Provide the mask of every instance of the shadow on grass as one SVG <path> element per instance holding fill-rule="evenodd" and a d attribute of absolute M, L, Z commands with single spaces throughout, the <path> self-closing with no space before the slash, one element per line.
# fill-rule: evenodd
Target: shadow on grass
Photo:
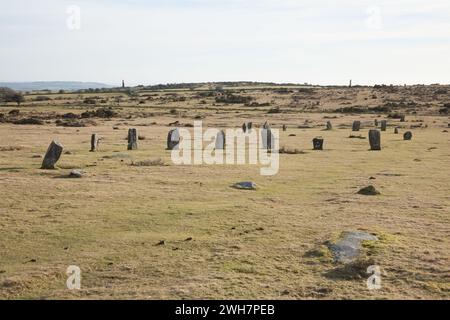
<path fill-rule="evenodd" d="M 354 280 L 366 278 L 370 275 L 367 272 L 367 268 L 370 266 L 375 265 L 375 262 L 371 259 L 366 260 L 360 260 L 343 265 L 337 267 L 324 273 L 323 276 L 329 279 L 336 280 Z"/>

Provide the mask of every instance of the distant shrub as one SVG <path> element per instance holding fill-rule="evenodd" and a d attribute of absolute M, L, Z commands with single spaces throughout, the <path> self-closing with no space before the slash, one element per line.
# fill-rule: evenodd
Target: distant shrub
<path fill-rule="evenodd" d="M 33 100 L 35 101 L 39 101 L 37 102 L 42 101 L 47 101 L 52 100 L 50 97 L 46 96 L 38 96 Z"/>
<path fill-rule="evenodd" d="M 445 103 L 439 111 L 442 114 L 449 114 L 450 112 L 450 103 L 446 103 L 446 105 Z"/>
<path fill-rule="evenodd" d="M 25 99 L 21 92 L 17 92 L 9 88 L 5 88 L 3 87 L 1 88 L 0 89 L 0 102 L 8 103 L 9 102 L 16 102 L 19 107 L 21 103 L 25 101 Z"/>
<path fill-rule="evenodd" d="M 131 165 L 134 166 L 163 166 L 165 165 L 162 159 L 158 158 L 158 159 L 151 160 L 137 161 L 132 161 Z"/>
<path fill-rule="evenodd" d="M 26 118 L 14 121 L 13 124 L 20 125 L 44 125 L 44 121 L 40 119 L 34 118 L 30 117 L 32 118 Z"/>
<path fill-rule="evenodd" d="M 85 98 L 83 101 L 84 105 L 85 104 L 95 105 L 96 103 L 96 99 L 90 98 Z"/>
<path fill-rule="evenodd" d="M 389 106 L 383 105 L 385 106 L 378 106 L 371 108 L 369 108 L 370 113 L 371 112 L 380 113 L 387 113 L 391 112 L 391 108 Z"/>
<path fill-rule="evenodd" d="M 293 149 L 288 147 L 282 146 L 280 150 L 279 148 L 279 153 L 282 154 L 305 154 L 305 152 L 301 150 L 294 148 L 296 149 Z"/>
<path fill-rule="evenodd" d="M 288 94 L 293 93 L 293 91 L 286 88 L 279 88 L 281 89 L 277 89 L 273 91 L 276 94 Z"/>
<path fill-rule="evenodd" d="M 101 108 L 94 111 L 87 111 L 82 113 L 81 116 L 83 118 L 89 118 L 93 117 L 104 118 L 109 118 L 117 116 L 118 114 L 110 108 Z"/>
<path fill-rule="evenodd" d="M 335 112 L 342 113 L 363 113 L 368 111 L 361 107 L 352 106 L 350 107 L 346 107 L 340 108 L 335 110 Z"/>
<path fill-rule="evenodd" d="M 240 104 L 243 104 L 248 103 L 253 99 L 250 97 L 242 96 L 229 93 L 229 94 L 218 96 L 214 100 L 218 103 Z"/>
<path fill-rule="evenodd" d="M 62 117 L 64 119 L 76 119 L 80 118 L 80 116 L 76 114 L 72 113 L 65 113 L 67 114 L 63 114 Z"/>
<path fill-rule="evenodd" d="M 270 109 L 269 108 L 268 114 L 274 114 L 281 113 L 281 111 L 279 107 L 275 107 Z"/>
<path fill-rule="evenodd" d="M 393 119 L 402 119 L 406 116 L 404 114 L 398 113 L 391 113 L 386 117 Z"/>

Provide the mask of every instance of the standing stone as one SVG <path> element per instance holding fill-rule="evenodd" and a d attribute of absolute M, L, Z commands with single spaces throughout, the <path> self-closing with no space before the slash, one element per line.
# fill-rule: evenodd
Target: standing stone
<path fill-rule="evenodd" d="M 359 131 L 361 126 L 361 122 L 359 121 L 355 121 L 353 122 L 352 131 Z"/>
<path fill-rule="evenodd" d="M 323 147 L 324 139 L 320 137 L 317 137 L 313 139 L 313 146 L 314 150 L 323 150 Z"/>
<path fill-rule="evenodd" d="M 93 152 L 97 151 L 99 143 L 99 139 L 98 139 L 96 134 L 92 134 L 91 137 L 91 150 L 89 151 Z"/>
<path fill-rule="evenodd" d="M 138 147 L 137 142 L 138 140 L 137 129 L 136 129 L 132 128 L 134 129 L 129 129 L 128 134 L 128 150 L 137 150 Z"/>
<path fill-rule="evenodd" d="M 287 127 L 284 123 L 282 128 L 284 132 L 287 131 Z"/>
<path fill-rule="evenodd" d="M 252 122 L 250 122 L 247 124 L 247 128 L 249 132 L 252 128 Z"/>
<path fill-rule="evenodd" d="M 379 130 L 374 129 L 369 131 L 369 139 L 371 150 L 377 151 L 375 150 L 381 150 L 381 134 Z"/>
<path fill-rule="evenodd" d="M 262 145 L 264 150 L 272 150 L 274 147 L 274 137 L 271 131 L 271 129 L 263 129 L 261 130 L 262 140 Z"/>
<path fill-rule="evenodd" d="M 245 122 L 242 126 L 242 129 L 245 134 L 247 131 L 247 126 Z"/>
<path fill-rule="evenodd" d="M 180 134 L 178 129 L 174 129 L 170 131 L 169 131 L 167 139 L 167 149 L 170 150 L 178 150 L 180 141 Z"/>
<path fill-rule="evenodd" d="M 405 117 L 405 115 L 401 115 L 400 118 L 400 122 L 405 122 L 406 115 Z"/>
<path fill-rule="evenodd" d="M 394 130 L 394 134 L 398 134 L 399 133 L 399 129 L 397 126 Z"/>
<path fill-rule="evenodd" d="M 374 122 L 374 126 L 377 127 L 378 127 L 378 119 L 375 119 Z"/>
<path fill-rule="evenodd" d="M 225 133 L 223 130 L 219 132 L 216 137 L 215 148 L 217 150 L 221 150 L 225 149 L 226 139 Z"/>
<path fill-rule="evenodd" d="M 58 142 L 56 141 L 52 141 L 45 155 L 42 165 L 41 169 L 55 169 L 55 166 L 61 155 L 63 150 L 63 146 Z"/>
<path fill-rule="evenodd" d="M 326 130 L 332 130 L 332 126 L 331 121 L 327 121 L 326 128 Z"/>
<path fill-rule="evenodd" d="M 263 129 L 270 130 L 270 126 L 268 122 L 266 121 L 263 125 Z"/>
<path fill-rule="evenodd" d="M 386 120 L 382 120 L 381 123 L 381 131 L 386 131 L 387 127 L 387 122 Z"/>
<path fill-rule="evenodd" d="M 412 138 L 412 132 L 408 131 L 406 132 L 405 132 L 404 136 L 404 140 L 411 140 Z"/>

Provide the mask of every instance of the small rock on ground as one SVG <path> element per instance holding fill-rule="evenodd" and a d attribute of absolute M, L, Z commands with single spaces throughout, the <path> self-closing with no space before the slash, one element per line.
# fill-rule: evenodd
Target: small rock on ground
<path fill-rule="evenodd" d="M 78 170 L 72 170 L 69 175 L 70 178 L 82 178 L 83 174 L 84 173 Z"/>
<path fill-rule="evenodd" d="M 376 190 L 374 186 L 368 186 L 363 188 L 358 191 L 358 194 L 363 195 L 371 195 L 369 196 L 375 195 L 379 195 L 380 193 L 380 192 Z"/>
<path fill-rule="evenodd" d="M 234 184 L 232 187 L 236 189 L 245 190 L 256 190 L 257 186 L 255 183 L 251 182 L 241 182 Z"/>

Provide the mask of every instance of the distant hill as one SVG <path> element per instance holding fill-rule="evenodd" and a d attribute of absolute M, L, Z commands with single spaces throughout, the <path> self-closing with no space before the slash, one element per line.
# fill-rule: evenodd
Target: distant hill
<path fill-rule="evenodd" d="M 32 91 L 49 90 L 53 91 L 60 90 L 74 90 L 87 89 L 108 88 L 112 88 L 113 86 L 101 83 L 91 82 L 85 82 L 63 81 L 40 81 L 38 82 L 0 82 L 0 87 L 7 87 L 15 90 L 22 91 Z"/>

